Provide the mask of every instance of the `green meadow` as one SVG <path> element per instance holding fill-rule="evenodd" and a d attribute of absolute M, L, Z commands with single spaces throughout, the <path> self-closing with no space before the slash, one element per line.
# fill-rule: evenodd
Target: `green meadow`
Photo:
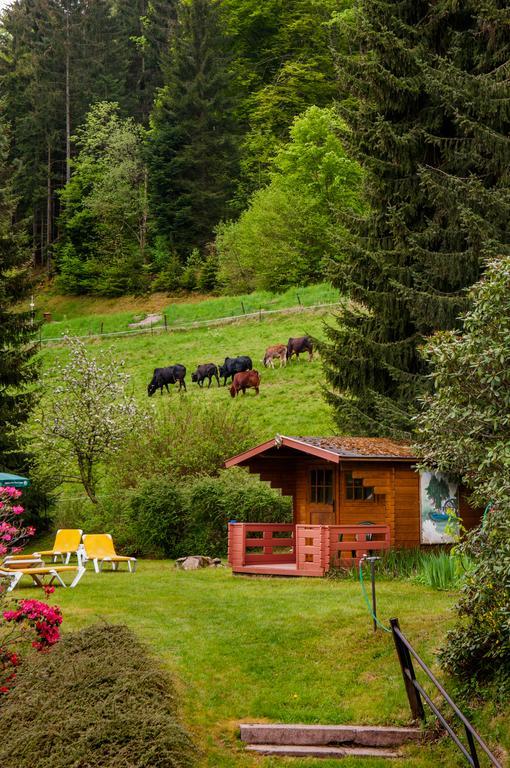
<path fill-rule="evenodd" d="M 335 768 L 337 760 L 288 760 L 255 757 L 245 753 L 237 734 L 240 721 L 364 724 L 408 724 L 410 713 L 391 635 L 381 631 L 375 633 L 357 582 L 349 580 L 233 577 L 228 569 L 187 572 L 177 571 L 171 561 L 143 561 L 135 574 L 106 571 L 97 575 L 90 568 L 76 589 L 57 590 L 51 600 L 63 609 L 65 632 L 97 622 L 125 623 L 143 640 L 160 665 L 174 677 L 180 696 L 182 720 L 200 750 L 199 764 L 204 768 L 274 768 L 287 765 L 297 768 Z M 452 621 L 455 594 L 435 591 L 410 582 L 378 581 L 378 612 L 385 624 L 392 615 L 400 619 L 401 627 L 435 670 L 434 655 Z M 448 765 L 452 768 L 463 766 L 459 755 L 445 742 L 407 748 L 402 763 L 407 768 L 427 768 Z M 490 707 L 478 714 L 482 734 L 510 749 L 504 713 Z M 382 759 L 347 759 L 341 763 L 344 768 L 382 768 L 388 764 Z M 16 596 L 41 596 L 23 583 Z"/>
<path fill-rule="evenodd" d="M 147 400 L 147 386 L 154 368 L 180 363 L 187 367 L 187 392 L 180 393 L 173 387 L 170 395 L 156 393 L 152 399 L 158 408 L 178 408 L 181 397 L 207 402 L 224 402 L 226 408 L 238 410 L 245 414 L 258 438 L 267 439 L 278 433 L 323 435 L 333 433 L 330 411 L 322 395 L 323 371 L 318 357 L 308 364 L 306 353 L 297 362 L 295 358 L 285 368 L 265 369 L 261 360 L 267 346 L 278 343 L 286 343 L 289 337 L 308 334 L 321 338 L 324 333 L 324 321 L 331 321 L 331 315 L 324 310 L 316 311 L 304 310 L 296 314 L 264 317 L 260 320 L 243 320 L 232 324 L 184 331 L 172 331 L 126 337 L 93 339 L 87 342 L 93 350 L 107 350 L 109 355 L 124 363 L 125 370 L 131 375 L 130 387 L 135 396 L 142 401 Z M 197 364 L 210 362 L 221 363 L 225 356 L 248 355 L 252 357 L 253 365 L 261 374 L 260 395 L 256 396 L 253 390 L 233 401 L 227 388 L 218 388 L 215 381 L 208 390 L 207 385 L 202 389 L 191 382 L 191 374 Z M 67 359 L 65 344 L 43 346 L 41 353 L 44 369 L 51 378 L 55 363 Z"/>
<path fill-rule="evenodd" d="M 128 324 L 141 320 L 149 313 L 165 314 L 170 328 L 197 322 L 210 321 L 262 311 L 282 310 L 295 307 L 337 303 L 340 295 L 329 283 L 322 283 L 303 287 L 296 287 L 277 294 L 266 291 L 259 291 L 244 295 L 211 297 L 189 295 L 172 297 L 160 294 L 149 297 L 110 299 L 94 297 L 80 297 L 56 295 L 47 292 L 35 297 L 38 316 L 45 312 L 51 312 L 52 322 L 41 325 L 40 335 L 42 339 L 57 338 L 64 334 L 83 335 L 128 331 Z M 163 319 L 154 325 L 163 325 Z"/>

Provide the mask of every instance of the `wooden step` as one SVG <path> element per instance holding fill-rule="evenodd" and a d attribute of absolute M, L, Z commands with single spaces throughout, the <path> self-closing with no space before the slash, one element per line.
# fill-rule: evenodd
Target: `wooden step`
<path fill-rule="evenodd" d="M 324 725 L 245 723 L 240 726 L 242 741 L 255 745 L 262 744 L 300 746 L 329 746 L 348 745 L 368 747 L 393 747 L 414 741 L 420 740 L 422 733 L 419 728 L 408 727 L 362 726 Z"/>
<path fill-rule="evenodd" d="M 263 755 L 294 757 L 327 758 L 361 757 L 396 758 L 400 757 L 399 753 L 386 749 L 379 748 L 361 747 L 316 746 L 269 744 L 250 744 L 245 747 L 247 751 L 254 752 Z"/>

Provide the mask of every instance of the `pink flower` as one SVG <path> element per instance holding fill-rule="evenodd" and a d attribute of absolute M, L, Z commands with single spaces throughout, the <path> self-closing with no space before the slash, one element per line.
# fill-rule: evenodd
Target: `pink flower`
<path fill-rule="evenodd" d="M 20 505 L 15 505 L 13 506 L 12 506 L 11 510 L 13 514 L 18 515 L 22 514 L 24 511 L 24 507 Z"/>

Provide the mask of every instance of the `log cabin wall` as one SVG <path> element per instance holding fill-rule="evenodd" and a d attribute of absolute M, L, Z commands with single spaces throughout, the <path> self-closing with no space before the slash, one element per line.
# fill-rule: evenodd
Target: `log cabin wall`
<path fill-rule="evenodd" d="M 358 462 L 344 462 L 340 465 L 339 482 L 339 489 L 340 507 L 338 525 L 354 525 L 367 522 L 390 525 L 391 535 L 391 545 L 393 545 L 394 511 L 393 468 L 389 465 Z M 364 495 L 368 494 L 368 498 L 353 498 L 354 495 Z M 356 482 L 356 490 L 353 489 Z"/>
<path fill-rule="evenodd" d="M 420 479 L 412 463 L 395 461 L 375 462 L 347 460 L 338 464 L 308 455 L 297 455 L 295 451 L 288 451 L 284 449 L 251 458 L 247 464 L 250 472 L 257 474 L 272 486 L 293 499 L 294 522 L 298 524 L 319 524 L 354 525 L 364 522 L 389 525 L 391 534 L 390 546 L 398 548 L 419 547 L 421 542 Z M 332 471 L 333 485 L 333 505 L 313 505 L 310 496 L 310 471 L 319 467 Z M 468 529 L 480 524 L 481 511 L 471 508 L 467 503 L 465 494 L 461 488 L 459 508 L 463 524 Z M 352 487 L 353 481 L 360 481 L 363 488 L 374 489 L 367 499 L 348 498 L 348 481 Z"/>

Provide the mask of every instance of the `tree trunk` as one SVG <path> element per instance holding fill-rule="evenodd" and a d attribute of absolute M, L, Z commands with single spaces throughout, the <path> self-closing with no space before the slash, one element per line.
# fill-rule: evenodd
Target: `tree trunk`
<path fill-rule="evenodd" d="M 51 263 L 50 253 L 52 238 L 52 195 L 51 172 L 51 145 L 48 139 L 47 150 L 47 194 L 46 227 L 46 267 L 49 275 Z"/>
<path fill-rule="evenodd" d="M 70 170 L 71 148 L 70 142 L 71 130 L 70 107 L 70 34 L 69 11 L 69 7 L 66 8 L 66 32 L 65 55 L 65 95 L 66 123 L 66 183 L 70 182 Z"/>

